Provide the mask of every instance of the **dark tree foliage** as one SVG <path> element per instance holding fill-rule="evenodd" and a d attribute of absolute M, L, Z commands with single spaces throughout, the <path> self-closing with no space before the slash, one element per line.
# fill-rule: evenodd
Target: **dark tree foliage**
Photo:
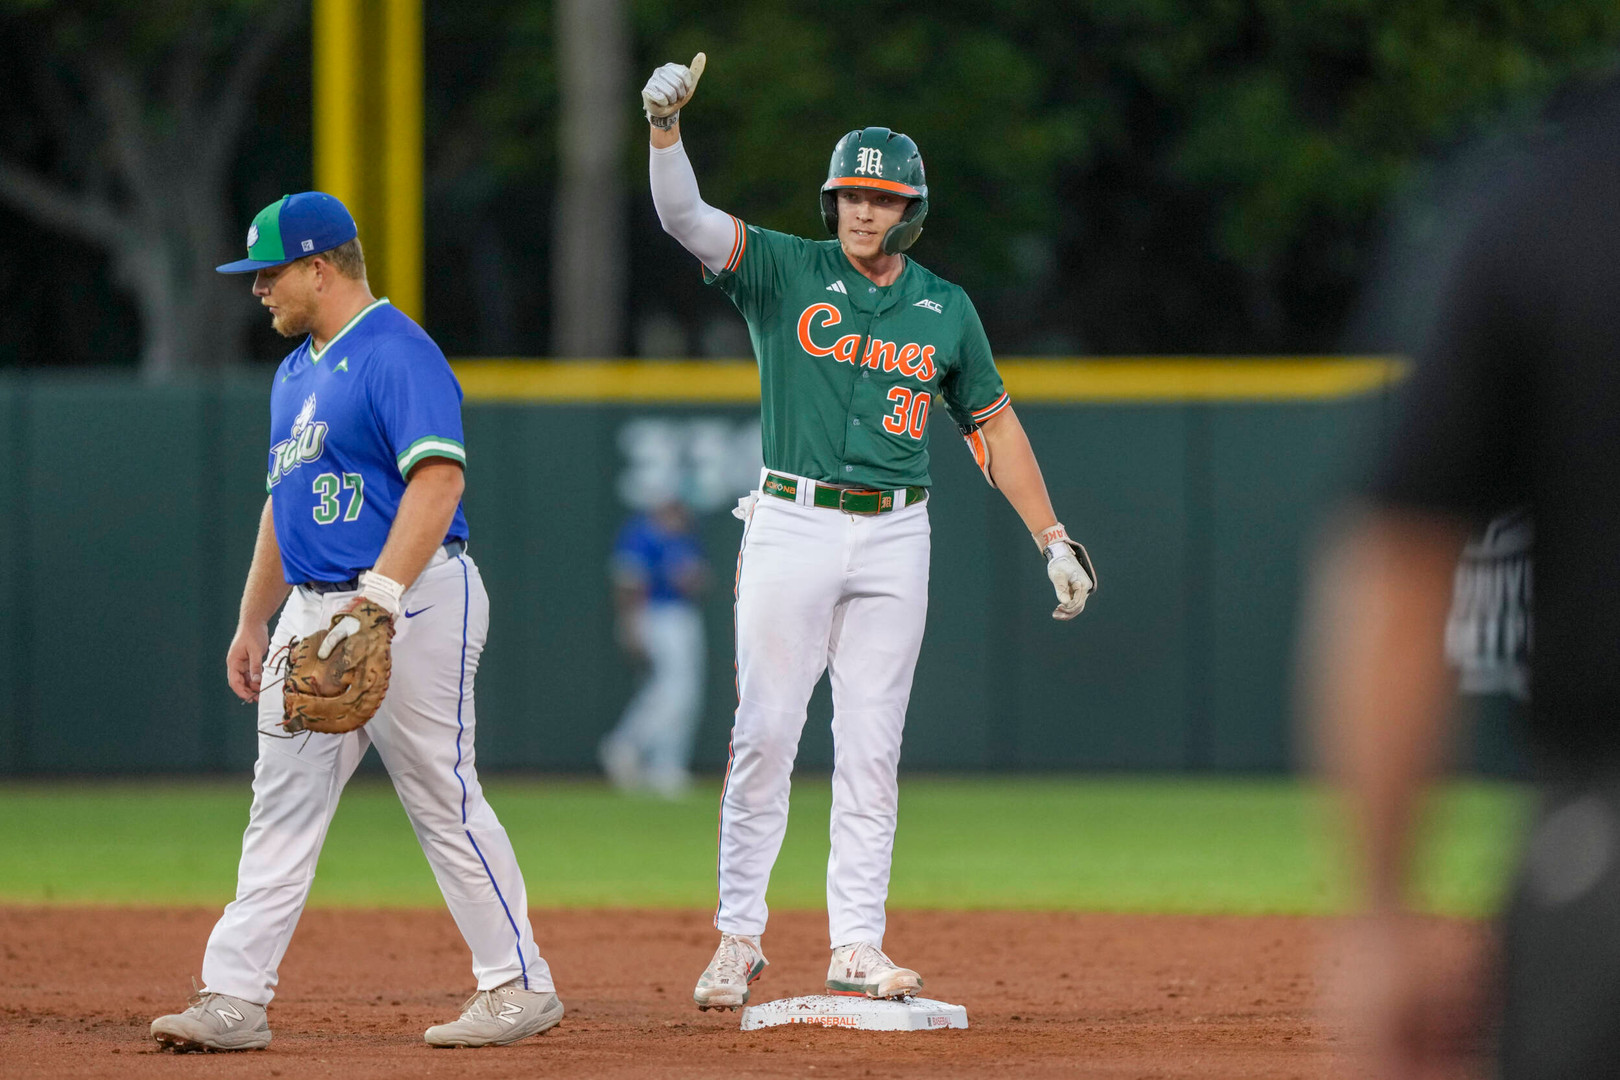
<path fill-rule="evenodd" d="M 257 92 L 302 13 L 297 6 L 257 0 L 155 0 L 139 5 L 109 2 L 45 3 L 12 0 L 1 7 L 0 54 L 11 90 L 0 109 L 0 202 L 17 225 L 0 282 L 0 308 L 16 327 L 16 360 L 27 363 L 138 358 L 145 374 L 158 377 L 239 361 L 249 310 L 226 302 L 227 286 L 211 269 L 242 234 L 229 205 L 232 177 Z M 118 332 L 130 323 L 124 299 L 132 301 L 139 320 L 137 342 Z M 109 276 L 121 299 L 114 303 L 105 284 Z M 29 267 L 29 249 L 46 255 Z M 94 287 L 80 287 L 89 266 Z"/>
<path fill-rule="evenodd" d="M 633 0 L 636 72 L 705 50 L 710 66 L 683 125 L 706 199 L 757 224 L 820 237 L 815 195 L 833 142 L 852 127 L 883 123 L 915 136 L 926 158 L 934 206 L 915 257 L 971 291 L 997 348 L 1004 353 L 1309 352 L 1332 348 L 1374 257 L 1375 241 L 1396 199 L 1422 186 L 1433 152 L 1535 109 L 1558 84 L 1608 73 L 1620 44 L 1620 6 L 1609 0 L 941 0 L 925 4 L 875 0 L 711 0 L 701 5 Z M 548 339 L 550 203 L 555 173 L 556 87 L 552 6 L 540 0 L 427 1 L 429 324 L 451 353 L 539 354 Z M 134 313 L 103 251 L 0 207 L 0 363 L 135 360 Z M 659 231 L 646 189 L 646 154 L 638 134 L 622 151 L 632 193 L 629 322 L 643 351 L 734 354 L 747 347 L 728 302 L 701 284 L 695 262 Z M 239 217 L 309 180 L 308 43 L 295 35 L 260 84 L 226 197 Z M 39 134 L 39 97 L 29 90 L 0 99 L 0 151 L 53 174 L 72 169 L 70 149 Z M 12 31 L 45 20 L 57 5 L 0 1 L 0 60 L 16 71 L 31 47 Z M 281 342 L 252 334 L 255 353 L 276 355 Z M 625 110 L 637 115 L 640 75 L 625 91 Z M 141 35 L 126 34 L 106 47 L 134 49 Z"/>

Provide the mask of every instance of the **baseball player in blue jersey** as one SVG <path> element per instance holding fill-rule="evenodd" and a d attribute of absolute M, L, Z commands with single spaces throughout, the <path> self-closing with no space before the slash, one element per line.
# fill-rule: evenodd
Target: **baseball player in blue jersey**
<path fill-rule="evenodd" d="M 610 780 L 621 790 L 644 790 L 673 799 L 687 791 L 693 739 L 702 708 L 706 645 L 702 614 L 696 601 L 706 581 L 706 566 L 689 510 L 677 499 L 670 499 L 648 514 L 637 515 L 624 525 L 616 540 L 612 564 L 619 640 L 626 651 L 643 658 L 648 668 L 647 679 L 626 707 L 620 721 L 601 743 L 598 755 Z"/>
<path fill-rule="evenodd" d="M 460 505 L 465 458 L 458 383 L 438 346 L 410 318 L 370 292 L 354 220 L 336 198 L 316 191 L 282 197 L 257 215 L 248 234 L 248 258 L 218 267 L 222 273 L 255 273 L 253 293 L 270 312 L 274 329 L 285 337 L 307 336 L 279 366 L 272 389 L 268 492 L 227 663 L 228 683 L 244 701 L 258 702 L 259 751 L 236 893 L 209 938 L 202 966 L 204 985 L 185 1012 L 158 1018 L 150 1028 L 159 1045 L 180 1051 L 264 1048 L 272 1040 L 266 1013 L 340 793 L 369 747 L 376 745 L 471 955 L 477 989 L 458 1020 L 427 1029 L 426 1042 L 443 1047 L 505 1044 L 552 1028 L 564 1014 L 529 924 L 525 887 L 510 841 L 482 793 L 475 766 L 474 679 L 488 627 L 488 597 L 467 547 L 468 527 Z M 262 671 L 267 657 L 330 623 L 363 598 L 382 606 L 394 619 L 392 682 L 378 712 L 368 725 L 344 734 L 283 734 L 281 685 Z M 357 620 L 339 620 L 327 640 L 358 630 Z M 278 608 L 283 608 L 272 636 L 267 625 Z"/>

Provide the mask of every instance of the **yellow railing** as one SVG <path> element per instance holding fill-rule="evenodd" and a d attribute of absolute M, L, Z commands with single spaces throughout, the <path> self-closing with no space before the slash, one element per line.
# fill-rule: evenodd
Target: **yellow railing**
<path fill-rule="evenodd" d="M 1342 399 L 1377 392 L 1402 380 L 1409 370 L 1406 361 L 1382 357 L 1203 358 L 1159 357 L 1151 358 L 1063 359 L 1008 358 L 997 362 L 1014 403 L 1073 403 L 1272 402 Z M 752 361 L 557 360 L 470 358 L 453 361 L 468 401 L 528 403 L 745 403 L 759 400 L 758 375 Z"/>

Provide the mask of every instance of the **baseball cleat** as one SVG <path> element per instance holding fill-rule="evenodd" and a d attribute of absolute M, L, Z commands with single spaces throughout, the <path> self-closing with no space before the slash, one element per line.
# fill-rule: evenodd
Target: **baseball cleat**
<path fill-rule="evenodd" d="M 923 987 L 923 980 L 915 971 L 897 966 L 875 945 L 863 941 L 834 948 L 825 986 L 838 993 L 863 995 L 875 999 L 899 998 L 915 994 Z"/>
<path fill-rule="evenodd" d="M 514 980 L 496 988 L 478 991 L 464 1003 L 462 1015 L 456 1021 L 428 1028 L 423 1037 L 429 1045 L 441 1048 L 454 1048 L 506 1045 L 545 1031 L 557 1025 L 564 1015 L 564 1007 L 554 992 L 525 990 L 518 985 L 521 980 Z"/>
<path fill-rule="evenodd" d="M 183 1013 L 161 1016 L 152 1022 L 149 1030 L 161 1049 L 172 1049 L 175 1053 L 264 1049 L 271 1043 L 272 1035 L 268 1026 L 265 1007 L 232 996 L 200 990 L 189 999 L 189 1006 Z"/>
<path fill-rule="evenodd" d="M 720 944 L 706 969 L 700 977 L 694 991 L 693 1000 L 700 1010 L 739 1008 L 749 1000 L 751 983 L 759 978 L 768 963 L 762 952 L 757 937 L 723 934 Z"/>

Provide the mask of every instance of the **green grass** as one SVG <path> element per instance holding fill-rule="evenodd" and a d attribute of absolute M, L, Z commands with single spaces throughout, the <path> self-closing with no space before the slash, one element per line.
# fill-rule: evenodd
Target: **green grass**
<path fill-rule="evenodd" d="M 1287 779 L 1041 777 L 904 779 L 890 904 L 900 907 L 1239 913 L 1342 911 L 1349 878 L 1328 798 L 1310 785 Z M 248 780 L 204 782 L 12 783 L 0 787 L 0 904 L 220 904 L 230 899 L 249 802 Z M 534 906 L 708 907 L 714 902 L 716 788 L 673 803 L 624 797 L 586 780 L 496 777 L 485 781 L 492 802 L 515 842 Z M 323 852 L 311 904 L 352 906 L 437 906 L 438 891 L 391 788 L 383 779 L 361 778 L 346 791 Z M 1438 796 L 1420 861 L 1425 905 L 1443 913 L 1477 915 L 1495 910 L 1527 803 L 1522 787 L 1466 781 Z M 824 776 L 797 780 L 788 835 L 772 881 L 770 900 L 777 909 L 823 906 L 830 788 Z"/>

